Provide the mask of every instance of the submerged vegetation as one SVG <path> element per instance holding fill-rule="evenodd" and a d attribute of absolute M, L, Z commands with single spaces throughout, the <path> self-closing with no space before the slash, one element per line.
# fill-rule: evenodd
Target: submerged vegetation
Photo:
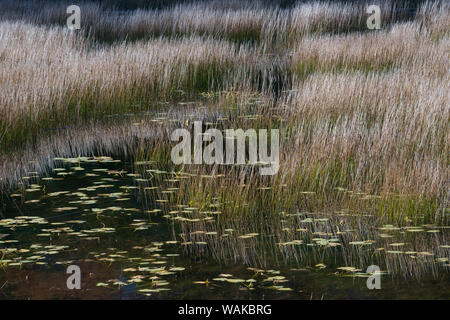
<path fill-rule="evenodd" d="M 10 1 L 0 1 L 0 238 L 1 264 L 10 282 L 22 268 L 45 268 L 74 261 L 111 264 L 115 268 L 92 285 L 99 291 L 136 285 L 136 292 L 145 295 L 161 294 L 178 298 L 186 283 L 208 289 L 227 286 L 249 291 L 271 289 L 288 298 L 311 298 L 312 287 L 305 294 L 290 273 L 331 273 L 343 280 L 348 276 L 365 278 L 368 265 L 377 265 L 392 278 L 424 279 L 448 276 L 450 249 L 449 245 L 450 65 L 449 5 L 446 1 L 408 2 L 381 1 L 382 30 L 367 30 L 365 3 L 304 2 L 278 3 L 231 1 L 187 2 L 123 11 L 106 4 L 82 3 L 82 30 L 73 32 L 66 29 L 66 4 L 56 3 L 10 5 Z M 280 168 L 276 176 L 259 176 L 258 166 L 236 165 L 174 165 L 170 159 L 172 130 L 192 127 L 194 120 L 202 120 L 206 127 L 224 130 L 231 128 L 276 128 L 280 130 Z M 204 263 L 214 270 L 200 279 L 194 271 Z M 239 264 L 235 274 L 218 269 L 217 262 L 227 265 Z"/>

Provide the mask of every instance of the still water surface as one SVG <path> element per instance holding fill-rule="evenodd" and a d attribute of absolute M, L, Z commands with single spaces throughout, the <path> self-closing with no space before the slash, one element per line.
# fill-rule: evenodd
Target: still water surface
<path fill-rule="evenodd" d="M 233 261 L 222 261 L 207 254 L 194 254 L 192 250 L 185 250 L 188 245 L 201 247 L 204 243 L 184 243 L 178 225 L 167 218 L 166 211 L 157 209 L 149 210 L 148 199 L 144 202 L 138 191 L 139 187 L 136 176 L 132 171 L 132 165 L 107 159 L 103 161 L 85 161 L 81 164 L 61 165 L 50 177 L 42 179 L 30 177 L 30 185 L 2 200 L 5 208 L 0 223 L 0 247 L 2 251 L 0 274 L 0 299 L 407 299 L 414 298 L 437 299 L 450 299 L 450 294 L 448 273 L 441 273 L 437 278 L 426 277 L 419 281 L 409 281 L 383 274 L 381 280 L 382 290 L 367 290 L 366 277 L 340 272 L 327 266 L 315 265 L 304 265 L 300 262 L 282 263 L 273 257 L 265 257 L 265 268 Z M 81 269 L 82 290 L 69 290 L 65 284 L 69 275 L 65 272 L 69 265 L 78 265 Z"/>

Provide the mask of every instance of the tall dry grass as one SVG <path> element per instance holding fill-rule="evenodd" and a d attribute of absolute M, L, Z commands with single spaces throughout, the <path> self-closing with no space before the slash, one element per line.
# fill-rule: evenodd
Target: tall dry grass
<path fill-rule="evenodd" d="M 82 30 L 86 34 L 104 42 L 112 42 L 125 39 L 130 40 L 147 39 L 160 36 L 177 37 L 196 35 L 230 40 L 239 43 L 248 42 L 257 43 L 265 51 L 282 50 L 286 45 L 290 46 L 307 34 L 314 33 L 321 34 L 328 33 L 332 34 L 355 31 L 364 31 L 366 27 L 366 7 L 374 2 L 334 2 L 321 1 L 293 2 L 287 9 L 276 2 L 252 1 L 203 1 L 182 3 L 159 9 L 140 9 L 129 11 L 118 11 L 98 3 L 84 2 L 80 4 L 82 15 Z M 32 4 L 13 5 L 8 1 L 0 1 L 0 20 L 22 20 L 37 24 L 50 25 L 65 25 L 67 17 L 65 10 L 72 3 Z M 384 28 L 398 20 L 411 19 L 414 8 L 407 8 L 412 5 L 405 2 L 400 3 L 388 0 L 377 1 L 382 9 L 382 20 Z M 420 11 L 422 16 L 427 17 L 430 12 L 439 8 L 431 6 Z"/>
<path fill-rule="evenodd" d="M 346 177 L 341 187 L 372 193 L 398 192 L 439 195 L 443 201 L 448 191 L 450 97 L 449 92 L 450 74 L 449 51 L 450 43 L 448 35 L 437 41 L 433 32 L 425 31 L 416 23 L 394 26 L 391 30 L 374 34 L 311 38 L 305 39 L 299 44 L 292 58 L 294 71 L 299 79 L 287 97 L 285 104 L 294 127 L 292 138 L 297 143 L 292 147 L 301 151 L 302 157 L 291 158 L 288 168 L 302 168 L 305 163 L 326 167 L 337 160 L 341 165 L 339 177 Z M 346 175 L 349 169 L 352 176 Z"/>
<path fill-rule="evenodd" d="M 436 38 L 433 29 L 416 21 L 393 26 L 390 30 L 373 33 L 342 36 L 326 36 L 305 38 L 292 53 L 291 65 L 293 74 L 292 87 L 276 103 L 276 109 L 252 110 L 259 120 L 254 124 L 234 118 L 228 125 L 232 127 L 276 127 L 282 130 L 281 166 L 278 175 L 270 179 L 261 178 L 255 168 L 224 170 L 228 179 L 205 183 L 201 178 L 185 185 L 183 192 L 188 200 L 201 205 L 216 196 L 231 205 L 225 210 L 234 222 L 242 215 L 244 225 L 249 217 L 255 218 L 263 212 L 296 211 L 299 207 L 332 212 L 350 208 L 356 212 L 368 211 L 391 222 L 399 223 L 421 217 L 434 222 L 446 221 L 449 195 L 450 114 L 449 83 L 449 40 L 448 33 Z M 198 176 L 222 173 L 220 166 L 193 169 Z M 356 205 L 348 194 L 360 194 L 365 200 L 376 199 L 369 207 Z M 273 189 L 262 196 L 260 187 Z M 305 199 L 305 194 L 314 193 L 313 200 Z M 307 73 L 301 69 L 309 68 Z"/>
<path fill-rule="evenodd" d="M 189 38 L 177 40 L 169 40 L 161 38 L 146 42 L 140 42 L 128 45 L 120 44 L 109 47 L 94 48 L 82 38 L 59 27 L 40 27 L 18 22 L 2 22 L 0 26 L 0 81 L 2 93 L 0 97 L 0 143 L 4 152 L 9 147 L 24 141 L 34 140 L 35 133 L 56 127 L 109 114 L 148 109 L 155 103 L 175 99 L 183 91 L 190 95 L 197 95 L 203 91 L 216 90 L 251 90 L 253 85 L 251 74 L 258 71 L 253 68 L 252 57 L 245 47 L 238 48 L 227 42 L 211 39 Z"/>
<path fill-rule="evenodd" d="M 429 210 L 436 214 L 446 207 L 448 192 L 449 117 L 448 74 L 449 37 L 448 23 L 444 18 L 450 9 L 445 2 L 425 3 L 411 22 L 393 24 L 381 31 L 335 34 L 353 30 L 362 21 L 360 7 L 349 4 L 317 3 L 301 3 L 289 9 L 269 7 L 215 4 L 186 4 L 158 11 L 150 10 L 135 11 L 108 16 L 98 4 L 87 19 L 110 33 L 113 39 L 121 39 L 137 33 L 169 36 L 181 32 L 177 39 L 159 38 L 131 43 L 122 42 L 105 45 L 55 26 L 38 26 L 22 22 L 2 22 L 0 26 L 0 79 L 2 94 L 0 98 L 0 141 L 2 152 L 18 150 L 21 145 L 32 146 L 54 129 L 66 125 L 76 125 L 113 115 L 148 110 L 161 101 L 194 100 L 199 93 L 225 90 L 233 94 L 237 92 L 259 92 L 262 98 L 269 100 L 261 112 L 259 126 L 278 126 L 285 132 L 280 174 L 270 182 L 277 185 L 288 185 L 291 191 L 274 194 L 274 198 L 281 197 L 285 206 L 296 206 L 299 192 L 308 191 L 320 193 L 332 204 L 339 204 L 339 199 L 328 196 L 336 187 L 371 194 L 406 193 L 434 201 Z M 237 45 L 230 41 L 230 34 L 252 34 L 255 30 L 266 39 L 284 39 L 279 44 L 284 51 L 276 56 L 264 54 L 256 44 Z M 267 182 L 243 170 L 225 186 L 231 188 L 236 181 L 256 181 L 256 185 Z M 34 23 L 48 24 L 59 19 L 59 11 L 49 11 L 46 16 L 33 15 Z M 231 193 L 237 199 L 260 199 L 252 189 L 245 193 Z M 246 111 L 251 102 L 240 105 L 230 100 L 229 108 Z M 247 125 L 234 119 L 228 125 L 238 127 Z M 268 206 L 275 208 L 280 202 L 274 201 Z M 275 99 L 270 99 L 275 87 L 277 92 Z M 193 192 L 192 196 L 200 196 L 201 192 Z"/>

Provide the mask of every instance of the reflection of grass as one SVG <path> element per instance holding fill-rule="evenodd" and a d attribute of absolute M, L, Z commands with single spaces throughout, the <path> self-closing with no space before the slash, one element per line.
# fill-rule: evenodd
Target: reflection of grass
<path fill-rule="evenodd" d="M 172 215 L 180 226 L 185 243 L 206 243 L 201 246 L 187 246 L 192 253 L 199 256 L 210 254 L 220 261 L 242 261 L 248 264 L 266 267 L 279 255 L 290 265 L 296 261 L 301 266 L 311 266 L 323 261 L 336 267 L 344 265 L 365 268 L 369 265 L 376 264 L 396 275 L 419 278 L 431 273 L 436 274 L 439 269 L 433 256 L 443 256 L 438 243 L 446 243 L 447 234 L 444 228 L 437 235 L 425 231 L 439 228 L 440 223 L 446 223 L 446 219 L 436 220 L 435 214 L 440 202 L 434 198 L 392 194 L 383 196 L 352 192 L 341 188 L 322 190 L 316 187 L 322 183 L 307 183 L 321 175 L 314 169 L 307 178 L 305 172 L 294 178 L 286 185 L 280 185 L 277 178 L 267 181 L 250 175 L 242 184 L 235 183 L 245 175 L 246 168 L 230 168 L 213 172 L 205 167 L 171 168 L 167 157 L 168 149 L 164 146 L 155 152 L 159 163 L 167 163 L 168 167 L 163 165 L 168 175 L 152 175 L 151 185 L 159 187 L 143 192 L 151 199 L 166 198 L 170 201 L 163 206 L 166 214 L 171 210 L 176 210 Z M 168 185 L 171 180 L 170 186 L 177 188 L 176 195 L 170 197 L 161 192 Z M 408 242 L 399 254 L 391 244 L 397 242 Z M 391 229 L 396 231 L 391 238 L 382 238 L 383 233 L 392 233 Z M 217 219 L 205 220 L 211 214 Z M 420 259 L 413 259 L 418 251 Z M 146 171 L 137 169 L 145 176 Z M 182 211 L 183 206 L 191 210 Z M 392 228 L 383 225 L 394 224 Z M 214 233 L 220 236 L 207 236 Z"/>
<path fill-rule="evenodd" d="M 411 234 L 403 229 L 406 239 L 399 232 L 395 239 L 380 240 L 379 234 L 391 232 L 374 229 L 392 223 L 396 228 L 427 224 L 429 229 L 435 229 L 446 220 L 437 219 L 436 212 L 442 210 L 439 199 L 416 195 L 359 193 L 338 186 L 352 185 L 348 180 L 354 173 L 349 165 L 344 172 L 342 163 L 328 161 L 327 166 L 320 163 L 302 166 L 294 175 L 262 178 L 256 169 L 243 166 L 206 166 L 174 167 L 170 159 L 171 145 L 167 143 L 166 122 L 163 118 L 159 124 L 147 120 L 135 128 L 126 122 L 116 127 L 89 128 L 85 131 L 68 131 L 71 142 L 63 145 L 64 137 L 57 138 L 50 144 L 66 148 L 50 149 L 43 152 L 43 157 L 52 157 L 49 150 L 65 156 L 72 154 L 72 148 L 77 148 L 77 154 L 127 154 L 127 158 L 138 162 L 137 171 L 145 181 L 137 183 L 144 196 L 138 197 L 148 205 L 150 210 L 161 208 L 166 216 L 170 210 L 182 210 L 177 205 L 194 208 L 191 213 L 181 215 L 191 219 L 205 219 L 210 211 L 216 219 L 194 223 L 180 221 L 175 223 L 187 237 L 182 240 L 207 244 L 186 247 L 199 256 L 210 254 L 222 261 L 238 260 L 253 265 L 265 266 L 277 257 L 288 263 L 296 261 L 302 266 L 312 266 L 323 261 L 332 268 L 331 260 L 338 267 L 348 265 L 362 268 L 375 263 L 398 275 L 407 267 L 407 276 L 420 277 L 431 272 L 438 272 L 432 255 L 414 260 L 403 254 L 378 252 L 373 250 L 383 247 L 387 251 L 393 251 L 389 243 L 408 242 L 408 247 L 402 251 L 430 252 L 437 256 L 442 256 L 434 234 Z M 218 241 L 215 236 L 189 235 L 194 231 L 216 232 L 220 235 L 231 232 L 226 229 L 233 229 L 232 235 Z M 441 233 L 436 235 L 439 243 L 447 243 L 447 234 L 443 228 Z M 330 246 L 327 239 L 337 238 L 340 245 L 336 247 Z M 377 240 L 376 244 L 356 245 L 365 240 Z M 162 170 L 165 174 L 146 170 L 150 168 Z M 247 120 L 233 124 L 243 127 Z M 299 240 L 304 242 L 292 245 L 288 243 Z M 39 159 L 35 153 L 28 159 Z M 165 192 L 170 188 L 177 188 L 171 193 Z M 226 122 L 221 125 L 227 128 L 230 123 Z M 80 141 L 89 141 L 81 147 Z M 325 239 L 321 243 L 316 239 Z M 181 120 L 184 115 L 178 114 Z M 346 230 L 355 231 L 341 233 Z M 306 244 L 314 244 L 313 248 Z M 180 125 L 175 123 L 174 128 Z"/>

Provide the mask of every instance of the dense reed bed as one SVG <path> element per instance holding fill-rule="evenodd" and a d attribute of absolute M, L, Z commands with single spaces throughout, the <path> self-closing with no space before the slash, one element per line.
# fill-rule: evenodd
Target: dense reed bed
<path fill-rule="evenodd" d="M 339 28 L 334 23 L 346 23 L 341 13 L 360 9 L 352 4 L 301 3 L 288 9 L 246 4 L 225 5 L 216 2 L 208 4 L 183 4 L 162 11 L 132 12 L 119 16 L 128 19 L 141 14 L 144 22 L 165 24 L 166 30 L 157 34 L 168 36 L 167 30 L 179 24 L 188 36 L 170 40 L 164 36 L 152 40 L 103 46 L 59 26 L 36 26 L 28 23 L 6 21 L 1 23 L 0 80 L 2 91 L 0 106 L 0 125 L 2 154 L 39 142 L 39 136 L 49 136 L 54 130 L 68 125 L 75 126 L 86 121 L 104 120 L 112 115 L 145 111 L 156 107 L 162 102 L 181 100 L 197 100 L 201 93 L 214 96 L 214 92 L 258 93 L 268 106 L 277 109 L 277 117 L 281 117 L 287 138 L 284 147 L 286 169 L 281 173 L 283 185 L 300 167 L 299 175 L 309 175 L 307 170 L 325 170 L 316 189 L 327 190 L 337 187 L 373 193 L 386 192 L 407 192 L 443 197 L 446 192 L 448 157 L 448 122 L 449 44 L 447 20 L 442 18 L 448 13 L 449 5 L 442 2 L 425 3 L 418 10 L 414 21 L 396 24 L 379 32 L 324 35 L 303 28 L 315 26 L 310 15 L 336 32 Z M 297 32 L 303 33 L 292 49 L 285 43 L 284 54 L 276 56 L 261 54 L 251 42 L 242 47 L 214 36 L 224 37 L 220 30 L 246 30 L 246 22 L 261 30 L 263 25 L 274 34 L 291 36 Z M 132 28 L 122 21 L 107 28 L 128 35 Z M 45 24 L 57 22 L 53 17 L 40 17 L 40 12 L 30 16 Z M 275 23 L 284 9 L 292 18 L 279 17 L 285 24 Z M 88 10 L 94 21 L 101 22 L 95 10 Z M 294 150 L 303 150 L 301 158 L 291 156 Z M 60 12 L 55 5 L 54 10 L 44 11 L 51 16 Z M 263 110 L 263 117 L 271 119 L 274 114 Z M 158 19 L 148 19 L 144 14 L 151 14 Z M 98 4 L 85 4 L 103 10 Z M 331 172 L 329 168 L 337 166 L 341 169 Z M 337 178 L 330 183 L 330 174 Z"/>
<path fill-rule="evenodd" d="M 345 32 L 366 30 L 366 7 L 375 3 L 369 2 L 299 2 L 290 4 L 287 8 L 276 2 L 252 1 L 209 1 L 187 2 L 174 4 L 158 9 L 138 9 L 134 11 L 111 10 L 111 6 L 106 6 L 99 3 L 86 2 L 80 4 L 83 18 L 82 31 L 87 35 L 104 42 L 113 42 L 126 39 L 130 40 L 147 39 L 160 36 L 173 37 L 196 36 L 208 36 L 240 43 L 251 41 L 266 51 L 283 50 L 287 46 L 292 45 L 304 36 L 313 33 L 321 34 L 328 33 L 333 34 Z M 70 3 L 34 4 L 27 3 L 20 6 L 11 6 L 8 1 L 1 1 L 0 6 L 0 20 L 24 20 L 36 24 L 65 26 L 67 17 L 65 10 Z M 406 1 L 400 2 L 386 0 L 376 2 L 381 7 L 383 26 L 386 27 L 395 22 L 411 19 L 418 6 Z M 441 6 L 437 8 L 424 6 L 420 14 L 426 19 L 429 15 L 430 10 L 440 10 Z"/>
<path fill-rule="evenodd" d="M 161 101 L 176 100 L 183 92 L 189 97 L 210 90 L 251 90 L 253 85 L 251 74 L 262 71 L 252 62 L 253 58 L 245 48 L 236 49 L 231 43 L 211 39 L 189 38 L 178 40 L 159 39 L 148 42 L 141 42 L 130 45 L 115 45 L 111 47 L 91 49 L 84 40 L 60 28 L 48 27 L 36 27 L 28 24 L 4 22 L 1 26 L 1 46 L 0 50 L 2 58 L 0 82 L 2 86 L 0 109 L 1 119 L 0 126 L 2 151 L 7 151 L 22 143 L 35 140 L 37 133 L 54 128 L 100 117 L 106 114 L 124 113 L 132 111 L 151 109 L 153 104 Z M 259 64 L 260 68 L 265 68 L 264 64 Z M 15 45 L 17 50 L 11 50 Z"/>

